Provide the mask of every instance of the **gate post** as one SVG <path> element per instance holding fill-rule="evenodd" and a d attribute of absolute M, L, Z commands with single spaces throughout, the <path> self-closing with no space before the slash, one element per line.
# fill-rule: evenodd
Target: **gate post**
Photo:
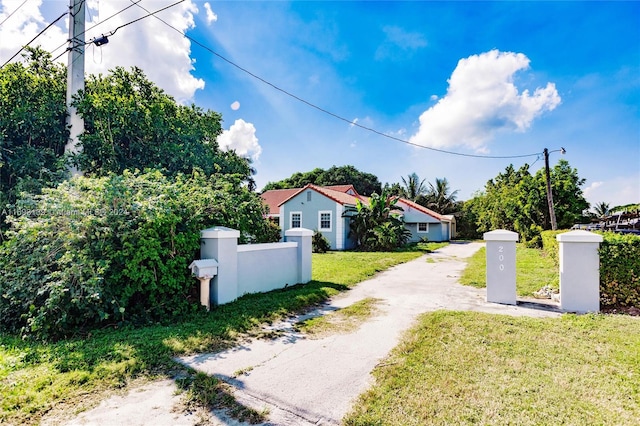
<path fill-rule="evenodd" d="M 603 239 L 601 235 L 581 230 L 577 230 L 557 235 L 556 238 L 559 243 L 560 281 L 560 298 L 561 308 L 566 311 L 582 313 L 589 312 L 599 312 L 600 308 L 599 275 L 599 259 L 598 248 Z"/>
<path fill-rule="evenodd" d="M 519 238 L 518 233 L 506 230 L 495 230 L 490 232 L 484 233 L 483 237 L 486 242 L 486 288 L 487 292 L 486 301 L 490 302 L 503 304 L 516 305 L 516 264 L 515 260 L 516 244 Z"/>
<path fill-rule="evenodd" d="M 294 242 L 298 243 L 297 254 L 298 283 L 308 283 L 312 277 L 312 241 L 313 231 L 303 228 L 293 228 L 285 231 L 285 241 L 290 242 Z"/>
<path fill-rule="evenodd" d="M 219 305 L 231 302 L 237 299 L 238 295 L 238 245 L 237 241 L 240 235 L 240 231 L 229 228 L 220 226 L 211 228 L 201 231 L 201 246 L 200 255 L 201 259 L 216 259 L 218 264 L 217 276 L 216 274 L 211 281 L 211 300 L 215 305 Z"/>

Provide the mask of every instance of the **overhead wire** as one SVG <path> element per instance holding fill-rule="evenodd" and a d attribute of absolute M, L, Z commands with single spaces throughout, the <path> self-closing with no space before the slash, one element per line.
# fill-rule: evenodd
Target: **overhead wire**
<path fill-rule="evenodd" d="M 87 29 L 83 32 L 78 35 L 83 35 L 87 32 L 106 22 L 116 16 L 130 8 L 136 5 L 137 2 L 132 2 L 132 4 L 111 15 L 100 22 Z M 51 53 L 55 52 L 66 45 L 69 41 L 66 41 L 54 49 L 53 49 Z M 65 49 L 60 55 L 56 56 L 53 60 L 56 60 L 66 53 L 69 49 Z M 138 0 L 139 2 L 143 0 Z M 87 44 L 89 43 L 84 43 Z"/>
<path fill-rule="evenodd" d="M 0 26 L 4 24 L 7 20 L 23 6 L 28 0 L 25 0 L 13 11 L 1 22 L 0 21 Z"/>
<path fill-rule="evenodd" d="M 110 36 L 115 34 L 118 30 L 148 17 L 153 16 L 182 36 L 234 67 L 278 91 L 308 106 L 332 117 L 347 123 L 351 126 L 357 127 L 380 136 L 415 147 L 451 155 L 475 158 L 498 159 L 510 159 L 531 157 L 540 155 L 540 153 L 534 153 L 518 155 L 507 155 L 503 156 L 491 155 L 472 154 L 446 150 L 427 146 L 416 143 L 382 132 L 378 130 L 358 123 L 354 120 L 351 120 L 317 105 L 286 90 L 228 59 L 201 42 L 183 32 L 156 15 L 158 13 L 184 2 L 186 0 L 180 0 L 156 11 L 152 12 L 139 4 L 141 0 L 138 1 L 130 0 L 132 4 L 90 28 L 92 29 L 133 6 L 137 6 L 147 12 L 148 14 L 119 26 L 106 35 Z M 26 45 L 30 43 L 52 25 L 68 13 L 65 13 L 50 24 L 39 34 Z M 20 53 L 22 49 L 9 59 L 3 66 Z M 54 61 L 64 54 L 66 50 L 52 60 Z M 64 45 L 64 44 L 53 50 L 55 51 Z M 86 45 L 92 41 L 83 43 Z"/>
<path fill-rule="evenodd" d="M 498 159 L 510 159 L 531 157 L 540 155 L 540 153 L 534 153 L 519 155 L 510 155 L 506 156 L 471 154 L 445 150 L 426 146 L 393 136 L 370 127 L 359 124 L 354 120 L 350 120 L 342 116 L 317 105 L 298 96 L 272 83 L 228 59 L 202 43 L 173 26 L 157 16 L 153 16 L 195 44 L 208 51 L 212 54 L 231 65 L 254 78 L 278 91 L 310 107 L 351 125 L 392 140 L 416 147 L 447 154 L 475 158 Z M 146 8 L 136 3 L 137 6 L 148 12 Z"/>
<path fill-rule="evenodd" d="M 2 68 L 6 65 L 12 60 L 41 35 L 45 32 L 52 26 L 65 16 L 67 15 L 67 12 L 66 12 L 62 14 L 55 20 L 48 25 L 26 44 L 22 46 L 20 50 L 17 52 L 3 64 L 0 68 Z"/>

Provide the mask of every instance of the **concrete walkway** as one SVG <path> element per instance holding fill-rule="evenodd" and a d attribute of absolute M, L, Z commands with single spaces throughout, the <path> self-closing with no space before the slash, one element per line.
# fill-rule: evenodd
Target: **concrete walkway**
<path fill-rule="evenodd" d="M 300 318 L 272 326 L 283 334 L 274 340 L 255 340 L 221 353 L 192 356 L 177 360 L 197 370 L 216 376 L 235 386 L 234 396 L 243 405 L 267 412 L 270 425 L 337 425 L 349 410 L 356 397 L 371 385 L 370 373 L 398 343 L 403 331 L 409 329 L 419 314 L 440 309 L 480 311 L 506 315 L 545 317 L 561 315 L 557 309 L 544 309 L 538 305 L 527 303 L 511 306 L 485 303 L 486 290 L 458 285 L 457 279 L 465 264 L 463 260 L 482 247 L 482 243 L 450 244 L 434 253 L 392 268 L 358 285 L 353 289 L 333 299 L 313 314 L 315 315 L 345 307 L 365 298 L 379 298 L 377 315 L 367 321 L 352 333 L 331 335 L 321 339 L 310 339 L 293 331 L 292 324 Z M 164 404 L 158 400 L 160 394 L 173 385 L 169 381 L 138 391 L 138 404 L 130 405 L 126 396 L 106 401 L 95 409 L 82 414 L 70 424 L 194 424 L 197 420 L 183 414 L 169 411 L 177 396 L 173 395 Z M 224 412 L 212 412 L 209 421 L 214 424 L 239 424 L 227 418 Z M 146 398 L 155 401 L 152 407 L 139 403 Z"/>

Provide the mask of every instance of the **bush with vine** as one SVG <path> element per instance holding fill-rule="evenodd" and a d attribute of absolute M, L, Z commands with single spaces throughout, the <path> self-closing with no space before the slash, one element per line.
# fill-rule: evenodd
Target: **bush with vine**
<path fill-rule="evenodd" d="M 200 307 L 194 298 L 195 280 L 190 276 L 189 263 L 199 257 L 200 231 L 211 226 L 227 226 L 241 231 L 241 241 L 250 239 L 259 242 L 273 241 L 275 233 L 264 216 L 264 208 L 259 197 L 242 185 L 241 178 L 231 175 L 207 177 L 197 172 L 189 176 L 180 175 L 171 180 L 159 172 L 135 173 L 126 171 L 121 175 L 93 178 L 80 177 L 64 183 L 57 188 L 45 190 L 42 195 L 24 197 L 8 211 L 11 227 L 0 250 L 0 330 L 46 338 L 57 338 L 97 326 L 171 321 Z"/>

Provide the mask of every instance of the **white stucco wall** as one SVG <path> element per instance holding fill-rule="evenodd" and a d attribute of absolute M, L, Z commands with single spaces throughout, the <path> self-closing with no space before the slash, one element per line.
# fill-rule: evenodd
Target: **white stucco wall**
<path fill-rule="evenodd" d="M 238 245 L 238 297 L 248 293 L 267 292 L 287 285 L 293 285 L 297 282 L 297 243 L 283 243 Z"/>

